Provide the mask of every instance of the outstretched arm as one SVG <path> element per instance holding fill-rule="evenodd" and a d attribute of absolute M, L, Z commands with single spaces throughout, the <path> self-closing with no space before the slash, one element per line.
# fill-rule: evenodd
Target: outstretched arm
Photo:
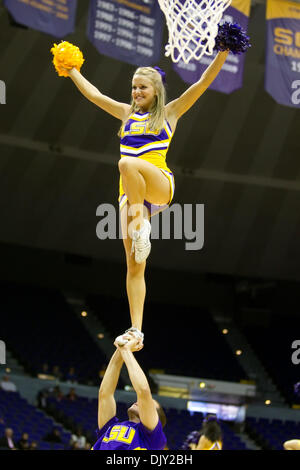
<path fill-rule="evenodd" d="M 99 391 L 98 404 L 98 424 L 99 430 L 111 419 L 116 415 L 116 404 L 115 400 L 114 395 L 118 382 L 121 370 L 124 362 L 122 356 L 120 352 L 120 347 L 114 353 L 110 361 L 103 377 Z M 135 340 L 130 342 L 131 349 L 134 351 L 139 351 L 142 347 L 139 341 Z"/>
<path fill-rule="evenodd" d="M 134 339 L 123 346 L 118 348 L 127 368 L 132 385 L 136 393 L 140 419 L 143 425 L 150 430 L 154 430 L 157 425 L 159 420 L 157 411 L 146 376 L 135 358 L 131 349 L 132 349 L 132 343 L 137 341 Z"/>
<path fill-rule="evenodd" d="M 114 395 L 116 389 L 120 374 L 122 368 L 123 362 L 122 356 L 118 350 L 116 350 L 113 355 L 106 370 L 100 386 L 98 400 L 98 424 L 99 430 L 111 419 L 116 415 L 116 404 L 115 400 Z"/>
<path fill-rule="evenodd" d="M 117 118 L 123 121 L 125 120 L 129 113 L 130 108 L 129 104 L 118 102 L 104 95 L 93 85 L 86 79 L 83 76 L 76 68 L 74 68 L 67 72 L 69 76 L 72 80 L 81 93 L 89 100 L 98 106 L 105 111 Z"/>
<path fill-rule="evenodd" d="M 167 104 L 165 109 L 167 116 L 169 120 L 177 121 L 184 113 L 188 111 L 191 107 L 199 98 L 206 90 L 214 80 L 220 71 L 228 55 L 229 51 L 222 51 L 224 52 L 219 52 L 213 61 L 205 71 L 202 75 L 198 82 L 189 87 L 180 97 Z"/>

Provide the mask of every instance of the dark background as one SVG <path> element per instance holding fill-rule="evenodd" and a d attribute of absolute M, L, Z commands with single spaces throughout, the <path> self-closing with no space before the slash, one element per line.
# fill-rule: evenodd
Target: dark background
<path fill-rule="evenodd" d="M 249 26 L 252 48 L 247 52 L 242 89 L 228 95 L 208 90 L 194 107 L 180 120 L 168 154 L 168 166 L 174 170 L 176 181 L 174 203 L 205 204 L 205 242 L 202 251 L 185 251 L 185 240 L 153 240 L 147 271 L 148 296 L 153 300 L 205 305 L 228 312 L 236 311 L 238 305 L 269 308 L 297 313 L 299 296 L 300 165 L 299 110 L 278 105 L 264 90 L 265 59 L 265 4 L 253 2 Z M 50 48 L 58 40 L 47 35 L 15 25 L 0 1 L 0 79 L 5 81 L 7 89 L 7 104 L 0 107 L 0 280 L 24 281 L 42 285 L 88 292 L 125 296 L 125 260 L 121 240 L 100 240 L 96 237 L 97 207 L 103 203 L 114 204 L 117 210 L 119 142 L 117 135 L 120 123 L 82 97 L 70 80 L 58 77 L 54 70 Z M 81 73 L 102 91 L 117 100 L 129 102 L 131 78 L 135 68 L 99 54 L 89 42 L 86 34 L 88 1 L 79 0 L 75 32 L 65 39 L 79 46 L 86 60 Z M 159 64 L 167 73 L 167 93 L 170 101 L 188 88 L 172 69 L 172 63 L 162 52 Z M 165 27 L 164 44 L 167 39 Z"/>

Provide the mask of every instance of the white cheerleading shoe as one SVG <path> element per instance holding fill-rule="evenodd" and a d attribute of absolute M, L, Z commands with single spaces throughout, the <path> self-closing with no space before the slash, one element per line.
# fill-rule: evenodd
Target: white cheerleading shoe
<path fill-rule="evenodd" d="M 135 253 L 135 259 L 136 263 L 140 264 L 144 262 L 150 254 L 151 248 L 150 236 L 151 230 L 151 226 L 150 222 L 146 219 L 144 219 L 144 223 L 141 229 L 133 231 L 132 236 L 132 243 L 131 254 Z"/>
<path fill-rule="evenodd" d="M 135 337 L 141 339 L 142 344 L 143 343 L 144 337 L 144 333 L 141 332 L 141 331 L 134 327 L 132 327 L 130 328 L 125 331 L 125 335 L 129 332 L 133 333 Z"/>

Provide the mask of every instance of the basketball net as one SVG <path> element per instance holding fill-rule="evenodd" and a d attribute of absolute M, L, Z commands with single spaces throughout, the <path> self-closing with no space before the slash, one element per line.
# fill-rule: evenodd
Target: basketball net
<path fill-rule="evenodd" d="M 218 30 L 218 25 L 222 17 L 224 12 L 228 7 L 232 0 L 158 0 L 161 9 L 165 16 L 169 34 L 168 43 L 166 46 L 165 55 L 171 57 L 173 62 L 177 63 L 181 60 L 188 64 L 193 59 L 200 60 L 203 54 L 212 55 Z"/>

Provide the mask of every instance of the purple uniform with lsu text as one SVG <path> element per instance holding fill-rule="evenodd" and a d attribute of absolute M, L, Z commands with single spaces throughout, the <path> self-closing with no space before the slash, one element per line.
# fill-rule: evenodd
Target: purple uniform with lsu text
<path fill-rule="evenodd" d="M 117 417 L 114 417 L 106 423 L 97 433 L 98 440 L 94 445 L 91 450 L 163 450 L 167 442 L 160 420 L 156 427 L 152 432 L 141 423 L 135 423 L 131 421 L 124 421 L 120 422 Z"/>

